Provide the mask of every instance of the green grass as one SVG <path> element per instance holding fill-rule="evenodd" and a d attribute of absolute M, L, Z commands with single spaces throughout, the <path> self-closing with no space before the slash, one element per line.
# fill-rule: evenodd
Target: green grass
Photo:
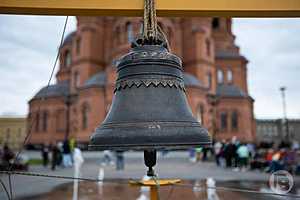
<path fill-rule="evenodd" d="M 42 165 L 43 163 L 42 159 L 29 159 L 28 162 L 29 165 Z"/>

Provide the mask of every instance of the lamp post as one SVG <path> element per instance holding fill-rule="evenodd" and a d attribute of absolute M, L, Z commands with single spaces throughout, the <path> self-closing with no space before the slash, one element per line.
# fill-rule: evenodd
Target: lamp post
<path fill-rule="evenodd" d="M 65 134 L 65 138 L 64 138 L 65 140 L 69 138 L 70 132 L 70 124 L 71 126 L 70 120 L 70 116 L 71 112 L 70 114 L 71 109 L 70 111 L 71 106 L 75 100 L 76 99 L 76 95 L 72 94 L 67 94 L 64 99 L 64 103 L 66 107 L 66 125 Z"/>
<path fill-rule="evenodd" d="M 65 101 L 64 101 L 66 108 L 66 127 L 65 138 L 63 139 L 67 140 L 69 136 L 70 130 L 70 113 L 71 101 L 71 97 L 72 96 L 68 95 L 65 97 Z"/>
<path fill-rule="evenodd" d="M 291 137 L 289 133 L 289 127 L 287 115 L 286 108 L 286 94 L 285 96 L 286 87 L 282 86 L 284 87 L 280 87 L 281 94 L 282 98 L 283 114 L 283 123 L 285 135 L 287 139 L 288 142 L 290 142 Z"/>

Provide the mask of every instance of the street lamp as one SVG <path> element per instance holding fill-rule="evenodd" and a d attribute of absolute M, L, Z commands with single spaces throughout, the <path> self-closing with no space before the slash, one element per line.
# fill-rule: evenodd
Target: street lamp
<path fill-rule="evenodd" d="M 66 121 L 65 127 L 66 125 L 65 134 L 64 140 L 65 139 L 66 141 L 69 137 L 70 133 L 70 118 L 71 112 L 70 114 L 71 109 L 70 109 L 72 104 L 73 104 L 76 99 L 76 95 L 72 94 L 67 94 L 64 99 L 64 103 L 66 107 L 66 119 L 65 123 Z"/>
<path fill-rule="evenodd" d="M 280 87 L 281 94 L 282 98 L 283 114 L 283 123 L 285 135 L 287 139 L 288 142 L 290 142 L 290 140 L 289 127 L 287 115 L 286 108 L 286 98 L 285 100 L 286 94 L 285 96 L 286 87 L 282 86 L 284 87 Z"/>

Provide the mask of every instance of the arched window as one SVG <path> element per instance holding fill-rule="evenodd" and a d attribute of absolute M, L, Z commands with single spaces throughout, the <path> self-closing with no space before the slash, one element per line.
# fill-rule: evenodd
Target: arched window
<path fill-rule="evenodd" d="M 80 79 L 79 72 L 76 71 L 74 74 L 74 87 L 77 88 L 80 86 Z"/>
<path fill-rule="evenodd" d="M 211 44 L 209 39 L 207 39 L 205 40 L 206 46 L 206 52 L 207 56 L 210 56 L 211 50 Z"/>
<path fill-rule="evenodd" d="M 228 70 L 227 73 L 227 79 L 228 83 L 232 83 L 233 81 L 233 72 L 230 70 Z"/>
<path fill-rule="evenodd" d="M 89 108 L 87 104 L 85 104 L 87 103 L 83 104 L 81 112 L 82 112 L 82 129 L 84 130 L 88 128 L 88 116 Z"/>
<path fill-rule="evenodd" d="M 215 29 L 219 28 L 220 24 L 219 18 L 213 18 L 212 23 L 212 28 Z"/>
<path fill-rule="evenodd" d="M 48 112 L 46 111 L 44 111 L 42 117 L 42 131 L 46 132 L 48 127 Z"/>
<path fill-rule="evenodd" d="M 65 53 L 65 66 L 68 67 L 71 65 L 71 53 L 68 49 Z"/>
<path fill-rule="evenodd" d="M 81 38 L 79 38 L 81 37 L 77 38 L 76 43 L 76 52 L 78 56 L 80 54 L 81 44 Z"/>
<path fill-rule="evenodd" d="M 207 75 L 207 84 L 208 88 L 211 88 L 212 86 L 212 74 L 209 72 Z"/>
<path fill-rule="evenodd" d="M 131 23 L 129 22 L 126 23 L 127 38 L 128 42 L 130 43 L 134 40 L 133 27 Z"/>
<path fill-rule="evenodd" d="M 227 113 L 226 112 L 222 112 L 220 115 L 220 127 L 221 131 L 223 131 L 227 130 L 228 125 L 227 122 Z"/>
<path fill-rule="evenodd" d="M 197 116 L 196 116 L 199 123 L 202 124 L 203 124 L 203 106 L 201 105 L 199 105 L 197 109 Z"/>
<path fill-rule="evenodd" d="M 218 69 L 217 72 L 217 78 L 218 84 L 222 84 L 224 82 L 224 78 L 223 71 L 220 69 Z"/>
<path fill-rule="evenodd" d="M 238 115 L 237 111 L 233 111 L 231 115 L 231 122 L 232 130 L 238 130 Z"/>
<path fill-rule="evenodd" d="M 39 111 L 37 114 L 36 112 L 36 117 L 35 130 L 37 132 L 39 132 L 40 122 L 40 116 Z"/>
<path fill-rule="evenodd" d="M 60 109 L 56 111 L 56 131 L 59 132 L 64 132 L 66 127 L 66 114 L 64 109 Z"/>

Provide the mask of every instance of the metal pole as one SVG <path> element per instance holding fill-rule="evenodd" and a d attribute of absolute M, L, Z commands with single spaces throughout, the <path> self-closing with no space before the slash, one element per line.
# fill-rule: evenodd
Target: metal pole
<path fill-rule="evenodd" d="M 71 101 L 71 97 L 72 96 L 68 95 L 67 94 L 65 102 L 66 108 L 66 129 L 65 136 L 65 140 L 69 138 L 70 128 L 70 111 Z"/>
<path fill-rule="evenodd" d="M 158 200 L 158 189 L 156 185 L 152 185 L 154 186 L 150 186 L 150 200 Z"/>
<path fill-rule="evenodd" d="M 287 140 L 289 143 L 290 139 L 290 135 L 289 132 L 288 121 L 286 109 L 286 98 L 285 100 L 286 94 L 285 96 L 286 87 L 280 87 L 280 89 L 282 97 L 283 114 L 284 128 L 286 135 Z"/>

